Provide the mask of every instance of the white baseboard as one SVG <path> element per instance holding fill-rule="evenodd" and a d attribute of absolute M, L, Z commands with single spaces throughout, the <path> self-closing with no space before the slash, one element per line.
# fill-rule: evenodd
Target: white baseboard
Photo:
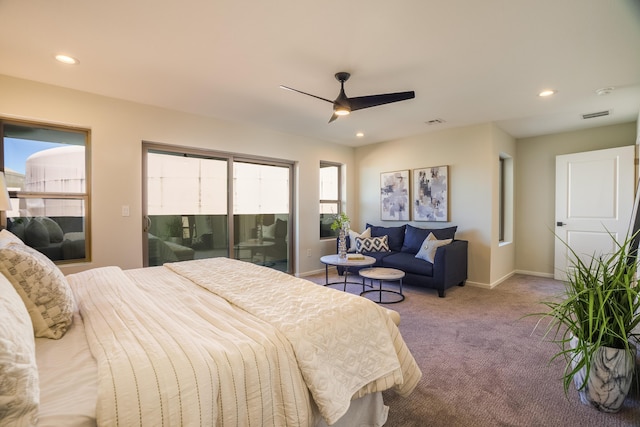
<path fill-rule="evenodd" d="M 553 274 L 549 273 L 536 272 L 532 271 L 520 270 L 514 270 L 514 271 L 506 275 L 490 284 L 486 283 L 475 282 L 467 280 L 465 285 L 487 289 L 492 289 L 494 288 L 509 278 L 516 274 L 520 274 L 553 279 Z"/>
<path fill-rule="evenodd" d="M 553 279 L 553 273 L 545 273 L 532 271 L 522 270 L 515 270 L 492 283 L 486 283 L 476 282 L 468 280 L 465 282 L 465 286 L 471 286 L 486 289 L 492 289 L 494 288 L 515 274 L 521 274 L 540 277 L 548 278 Z M 313 275 L 324 273 L 326 269 L 321 269 L 296 274 L 296 276 L 302 278 Z"/>
<path fill-rule="evenodd" d="M 553 273 L 546 273 L 530 271 L 522 270 L 515 270 L 514 273 L 527 275 L 541 277 L 549 278 L 553 278 L 554 277 Z"/>
<path fill-rule="evenodd" d="M 296 274 L 296 277 L 300 277 L 301 278 L 317 274 L 324 273 L 325 273 L 325 269 L 323 268 L 321 269 L 315 270 L 299 273 Z"/>
<path fill-rule="evenodd" d="M 489 284 L 477 282 L 475 282 L 467 280 L 466 282 L 465 280 L 465 286 L 469 286 L 481 288 L 486 289 L 492 289 L 492 286 Z"/>

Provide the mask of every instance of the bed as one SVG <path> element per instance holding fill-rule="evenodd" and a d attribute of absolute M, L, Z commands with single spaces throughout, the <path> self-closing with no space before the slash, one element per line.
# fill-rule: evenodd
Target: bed
<path fill-rule="evenodd" d="M 32 425 L 37 418 L 39 426 L 202 426 L 268 426 L 383 425 L 388 413 L 380 392 L 391 389 L 404 396 L 411 393 L 422 375 L 388 310 L 360 297 L 328 288 L 265 267 L 226 258 L 186 261 L 127 271 L 114 267 L 97 268 L 65 277 L 46 257 L 7 237 L 5 229 L 0 236 L 0 371 L 13 381 L 0 381 L 0 425 Z"/>

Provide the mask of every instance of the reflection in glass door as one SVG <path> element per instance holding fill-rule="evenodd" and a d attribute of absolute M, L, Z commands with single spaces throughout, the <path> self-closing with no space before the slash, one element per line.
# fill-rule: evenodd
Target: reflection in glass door
<path fill-rule="evenodd" d="M 145 266 L 154 266 L 169 262 L 215 257 L 230 257 L 266 266 L 291 273 L 290 252 L 292 223 L 291 219 L 293 163 L 242 158 L 238 158 L 228 154 L 208 153 L 201 150 L 184 151 L 176 146 L 171 148 L 145 143 L 145 162 L 144 166 L 146 179 L 145 194 L 146 205 L 145 220 Z"/>
<path fill-rule="evenodd" d="M 234 231 L 234 257 L 274 268 L 283 271 L 289 271 L 289 240 L 290 208 L 290 167 L 286 166 L 269 165 L 235 161 L 233 165 L 233 197 Z"/>
<path fill-rule="evenodd" d="M 146 157 L 147 163 L 147 222 L 146 226 L 148 239 L 146 265 L 151 266 L 161 265 L 166 262 L 181 261 L 195 259 L 228 256 L 227 195 L 227 160 L 201 157 L 179 153 L 149 150 Z"/>

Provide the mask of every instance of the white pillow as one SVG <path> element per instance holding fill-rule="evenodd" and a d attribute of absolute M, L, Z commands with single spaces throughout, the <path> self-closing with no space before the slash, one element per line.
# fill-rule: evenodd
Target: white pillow
<path fill-rule="evenodd" d="M 0 232 L 0 247 L 3 247 L 9 244 L 9 243 L 13 243 L 24 244 L 22 240 L 14 234 L 9 231 L 6 229 L 2 229 Z"/>
<path fill-rule="evenodd" d="M 33 248 L 22 244 L 12 243 L 0 248 L 0 271 L 12 284 L 20 296 L 30 315 L 36 337 L 58 339 L 62 337 L 72 322 L 75 305 L 72 292 L 65 277 L 56 265 L 47 257 Z"/>
<path fill-rule="evenodd" d="M 39 401 L 39 377 L 36 363 L 35 346 L 32 323 L 27 310 L 19 295 L 6 277 L 0 275 L 0 421 L 0 425 L 25 426 L 36 425 Z"/>
<path fill-rule="evenodd" d="M 350 241 L 350 246 L 347 252 L 354 253 L 356 252 L 356 238 L 360 237 L 361 238 L 370 238 L 371 236 L 371 230 L 372 229 L 368 228 L 367 229 L 362 232 L 363 233 L 358 233 L 355 231 L 351 229 L 348 230 L 348 234 Z"/>
<path fill-rule="evenodd" d="M 446 245 L 451 243 L 453 239 L 438 240 L 431 232 L 421 245 L 419 252 L 414 257 L 433 263 L 436 252 L 438 247 Z"/>
<path fill-rule="evenodd" d="M 275 221 L 273 224 L 269 225 L 263 225 L 262 228 L 263 236 L 264 238 L 275 239 Z"/>

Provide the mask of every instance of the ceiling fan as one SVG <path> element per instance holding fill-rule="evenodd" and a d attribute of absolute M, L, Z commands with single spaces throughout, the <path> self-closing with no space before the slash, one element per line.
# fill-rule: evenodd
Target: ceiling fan
<path fill-rule="evenodd" d="M 339 117 L 350 114 L 350 112 L 366 108 L 415 98 L 415 92 L 411 91 L 354 97 L 350 98 L 346 96 L 344 89 L 344 83 L 350 78 L 350 73 L 346 72 L 337 72 L 334 77 L 341 83 L 341 89 L 337 98 L 333 101 L 283 85 L 279 86 L 284 89 L 296 92 L 316 98 L 333 104 L 333 113 L 329 121 L 330 124 Z"/>

